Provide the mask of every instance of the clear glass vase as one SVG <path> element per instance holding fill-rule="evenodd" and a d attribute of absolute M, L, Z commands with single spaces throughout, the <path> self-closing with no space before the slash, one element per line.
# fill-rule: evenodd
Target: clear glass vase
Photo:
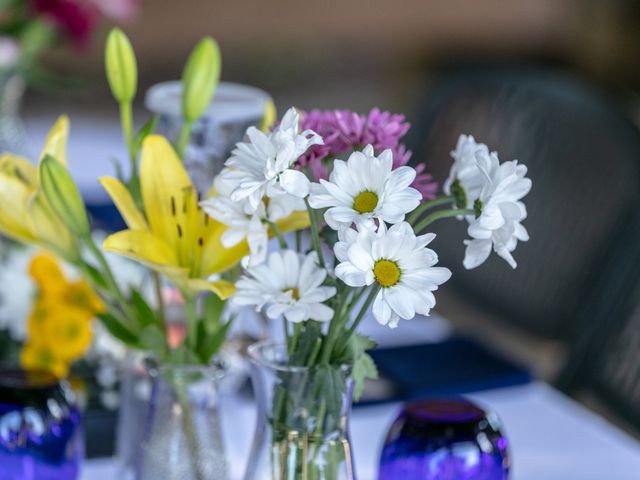
<path fill-rule="evenodd" d="M 194 365 L 165 365 L 151 370 L 153 385 L 147 422 L 142 442 L 137 475 L 138 480 L 225 480 L 228 475 L 219 419 L 218 404 L 218 386 L 223 372 L 218 367 Z"/>
<path fill-rule="evenodd" d="M 353 383 L 349 366 L 294 367 L 287 365 L 287 351 L 284 345 L 265 340 L 251 346 L 248 351 L 252 362 L 252 378 L 258 406 L 257 425 L 244 480 L 347 480 L 356 479 L 348 430 L 352 398 Z"/>

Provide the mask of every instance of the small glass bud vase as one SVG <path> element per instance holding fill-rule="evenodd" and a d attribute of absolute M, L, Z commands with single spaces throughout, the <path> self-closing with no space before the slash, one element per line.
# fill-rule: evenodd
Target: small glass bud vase
<path fill-rule="evenodd" d="M 153 383 L 147 427 L 142 439 L 138 480 L 156 480 L 161 478 L 167 480 L 225 480 L 228 475 L 227 465 L 222 440 L 218 410 L 218 388 L 222 375 L 222 370 L 212 366 L 190 365 L 163 365 L 151 371 Z"/>
<path fill-rule="evenodd" d="M 252 345 L 248 350 L 252 363 L 252 378 L 258 405 L 257 425 L 244 480 L 350 480 L 355 478 L 353 459 L 348 430 L 352 399 L 353 384 L 350 366 L 336 366 L 294 367 L 287 364 L 287 351 L 285 345 L 267 341 Z"/>

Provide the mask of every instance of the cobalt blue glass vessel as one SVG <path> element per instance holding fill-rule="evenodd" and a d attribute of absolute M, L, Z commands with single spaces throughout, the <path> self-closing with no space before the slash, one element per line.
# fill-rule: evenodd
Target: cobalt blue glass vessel
<path fill-rule="evenodd" d="M 16 369 L 0 369 L 0 479 L 5 480 L 73 480 L 77 478 L 84 451 L 84 445 L 79 412 L 73 401 L 73 397 L 68 388 L 49 373 L 36 371 L 27 371 Z"/>
<path fill-rule="evenodd" d="M 379 480 L 508 480 L 509 458 L 506 438 L 501 432 L 500 424 L 496 416 L 488 413 L 468 400 L 461 398 L 452 399 L 430 399 L 410 402 L 406 404 L 390 428 L 382 451 L 379 472 Z"/>

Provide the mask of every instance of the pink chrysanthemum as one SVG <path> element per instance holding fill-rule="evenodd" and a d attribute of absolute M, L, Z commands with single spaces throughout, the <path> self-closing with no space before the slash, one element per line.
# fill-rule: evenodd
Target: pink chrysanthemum
<path fill-rule="evenodd" d="M 317 145 L 308 150 L 299 160 L 300 165 L 309 167 L 316 179 L 326 179 L 328 175 L 327 167 L 323 161 L 329 157 L 334 157 L 360 149 L 371 143 L 377 154 L 386 149 L 391 149 L 394 161 L 394 168 L 408 164 L 412 154 L 400 141 L 409 129 L 410 125 L 403 115 L 383 112 L 375 107 L 367 116 L 346 110 L 323 111 L 315 109 L 307 113 L 302 114 L 300 129 L 311 129 L 321 135 L 324 141 L 324 145 Z M 438 186 L 430 174 L 426 173 L 424 164 L 420 164 L 415 167 L 417 174 L 416 178 L 412 186 L 422 193 L 424 199 L 434 198 L 438 190 Z"/>

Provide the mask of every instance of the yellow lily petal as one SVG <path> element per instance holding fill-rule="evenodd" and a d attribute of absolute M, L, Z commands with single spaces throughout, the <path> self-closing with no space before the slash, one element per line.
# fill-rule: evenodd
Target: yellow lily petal
<path fill-rule="evenodd" d="M 157 135 L 150 135 L 145 139 L 142 150 L 140 167 L 141 191 L 146 215 L 151 231 L 166 242 L 176 252 L 180 253 L 183 260 L 182 264 L 187 264 L 185 260 L 197 240 L 193 238 L 184 238 L 187 232 L 193 233 L 196 229 L 192 224 L 197 212 L 197 194 L 187 173 L 172 147 L 164 137 Z"/>
<path fill-rule="evenodd" d="M 208 281 L 204 279 L 190 279 L 182 286 L 191 292 L 210 291 L 216 294 L 220 299 L 225 300 L 231 296 L 236 290 L 234 283 L 224 280 Z"/>
<path fill-rule="evenodd" d="M 299 230 L 309 227 L 310 223 L 308 212 L 304 211 L 295 211 L 288 216 L 279 220 L 275 222 L 283 233 Z"/>
<path fill-rule="evenodd" d="M 67 162 L 66 157 L 66 147 L 69 131 L 69 118 L 65 115 L 61 115 L 48 133 L 45 144 L 40 156 L 40 161 L 47 154 L 49 154 L 61 163 L 66 166 Z"/>
<path fill-rule="evenodd" d="M 143 215 L 138 209 L 128 189 L 118 180 L 112 177 L 105 177 L 99 179 L 100 183 L 107 192 L 116 206 L 128 226 L 132 230 L 149 230 Z"/>
<path fill-rule="evenodd" d="M 22 157 L 8 153 L 0 156 L 0 172 L 17 179 L 33 189 L 37 188 L 37 169 L 35 165 L 28 160 Z"/>
<path fill-rule="evenodd" d="M 31 188 L 26 184 L 15 177 L 0 173 L 0 231 L 18 241 L 22 242 L 31 243 L 35 241 L 35 238 L 26 222 L 27 214 L 25 207 L 32 194 Z"/>
<path fill-rule="evenodd" d="M 222 272 L 235 265 L 245 256 L 249 253 L 249 249 L 246 239 L 231 248 L 224 247 L 221 242 L 221 236 L 228 227 L 210 218 L 210 222 L 212 225 L 212 231 L 205 241 L 202 251 L 200 265 L 201 271 L 197 273 L 201 276 L 207 276 Z"/>
<path fill-rule="evenodd" d="M 106 251 L 128 257 L 164 274 L 170 277 L 175 276 L 186 276 L 185 269 L 178 267 L 175 252 L 161 239 L 148 231 L 144 231 L 124 230 L 111 235 L 104 240 L 103 247 Z"/>

